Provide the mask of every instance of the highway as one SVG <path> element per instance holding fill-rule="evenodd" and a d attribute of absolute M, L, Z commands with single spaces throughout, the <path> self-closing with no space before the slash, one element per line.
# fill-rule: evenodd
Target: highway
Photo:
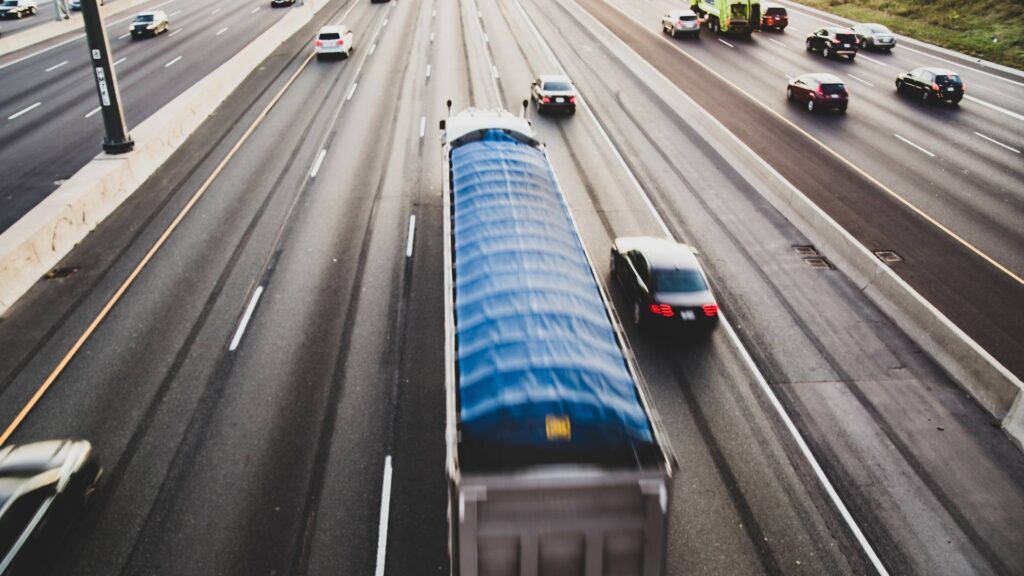
<path fill-rule="evenodd" d="M 679 461 L 672 505 L 668 574 L 1019 574 L 1024 567 L 1024 456 L 965 394 L 839 270 L 810 268 L 793 248 L 811 242 L 771 206 L 732 158 L 737 152 L 724 135 L 699 132 L 700 104 L 724 124 L 761 117 L 736 135 L 816 200 L 815 178 L 846 198 L 845 207 L 877 207 L 888 200 L 797 132 L 751 106 L 748 97 L 684 61 L 675 44 L 723 67 L 751 60 L 706 34 L 698 47 L 657 37 L 659 4 L 573 0 L 429 0 L 383 4 L 338 0 L 264 63 L 174 157 L 60 264 L 78 272 L 37 284 L 0 321 L 0 424 L 14 423 L 12 443 L 74 435 L 94 442 L 106 469 L 98 497 L 49 569 L 51 574 L 448 574 L 444 428 L 442 162 L 437 127 L 446 105 L 518 108 L 536 74 L 567 72 L 585 102 L 574 117 L 532 117 L 539 139 L 546 143 L 584 241 L 623 320 L 630 310 L 609 278 L 607 252 L 615 236 L 667 234 L 696 246 L 728 321 L 705 341 L 667 342 L 624 328 Z M 755 79 L 729 78 L 823 141 L 877 168 L 877 180 L 905 192 L 903 172 L 928 171 L 928 161 L 890 141 L 875 151 L 865 142 L 880 125 L 923 141 L 923 118 L 947 115 L 850 86 L 875 107 L 854 101 L 846 118 L 811 118 L 784 103 L 785 72 L 744 63 Z M 984 314 L 1019 346 L 1020 289 L 965 251 L 941 253 L 950 243 L 902 209 L 873 219 L 882 235 L 898 229 L 933 243 L 905 249 L 910 279 L 943 275 L 951 262 L 992 287 L 978 302 L 1004 306 Z M 1019 162 L 966 184 L 970 202 L 956 228 L 982 244 L 981 223 L 1005 182 L 1010 210 L 1019 208 Z M 156 45 L 167 37 L 134 45 L 124 54 L 154 64 L 120 84 L 133 113 L 129 87 L 150 80 L 172 93 L 190 81 L 162 69 L 175 52 Z M 349 60 L 316 61 L 307 40 L 324 23 L 344 22 L 356 32 L 356 48 Z M 954 121 L 1021 148 L 1019 127 L 966 101 Z M 927 140 L 947 163 L 1002 161 L 974 138 L 963 144 Z M 206 10 L 175 26 L 196 33 L 189 57 L 197 59 L 223 24 Z M 805 55 L 786 33 L 789 52 L 773 52 L 781 68 L 845 66 Z M 782 154 L 801 149 L 805 163 L 779 161 L 764 144 L 767 137 Z M 47 381 L 46 395 L 18 422 L 18 414 Z M 67 121 L 83 117 L 89 107 L 66 101 Z M 80 141 L 99 141 L 98 129 L 84 126 Z M 623 14 L 651 21 L 651 36 Z M 965 70 L 970 94 L 985 97 Z M 868 71 L 862 78 L 881 88 L 883 79 Z M 1014 245 L 1009 231 L 992 242 Z"/>
<path fill-rule="evenodd" d="M 0 170 L 9 175 L 0 182 L 0 232 L 4 231 L 101 151 L 103 125 L 96 89 L 89 72 L 86 40 L 79 32 L 39 47 L 31 47 L 0 59 L 0 71 L 5 79 L 0 88 Z M 120 14 L 107 21 L 108 35 L 129 130 L 235 54 L 277 20 L 285 10 L 271 10 L 267 1 L 231 0 L 214 5 L 194 0 L 158 0 L 144 6 L 150 9 L 158 7 L 168 13 L 172 29 L 157 37 L 134 41 L 128 36 L 128 25 L 136 11 Z"/>

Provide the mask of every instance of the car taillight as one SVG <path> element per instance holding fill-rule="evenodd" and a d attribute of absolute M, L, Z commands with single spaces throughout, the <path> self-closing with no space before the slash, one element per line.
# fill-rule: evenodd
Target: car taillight
<path fill-rule="evenodd" d="M 932 90 L 937 92 L 940 91 L 940 88 L 938 84 L 933 82 L 931 86 L 931 88 Z"/>
<path fill-rule="evenodd" d="M 675 313 L 671 306 L 667 304 L 658 304 L 650 304 L 649 308 L 652 313 L 663 317 L 668 318 L 673 317 Z"/>
<path fill-rule="evenodd" d="M 570 103 L 574 104 L 576 103 L 576 99 L 575 96 L 570 96 L 569 101 Z"/>
<path fill-rule="evenodd" d="M 344 45 L 344 40 L 338 40 L 337 45 L 340 46 Z"/>
<path fill-rule="evenodd" d="M 960 89 L 962 92 L 966 92 L 966 84 L 961 84 Z"/>
<path fill-rule="evenodd" d="M 320 40 L 316 40 L 315 43 L 315 45 L 319 47 L 322 46 L 323 46 L 323 42 Z"/>
<path fill-rule="evenodd" d="M 550 103 L 551 100 L 550 97 L 544 96 L 546 97 L 542 97 L 542 103 Z"/>
<path fill-rule="evenodd" d="M 837 38 L 833 38 L 829 40 L 834 44 L 839 44 L 842 42 Z"/>
<path fill-rule="evenodd" d="M 706 304 L 702 306 L 702 308 L 704 313 L 706 317 L 715 317 L 718 312 L 718 306 L 715 304 Z"/>

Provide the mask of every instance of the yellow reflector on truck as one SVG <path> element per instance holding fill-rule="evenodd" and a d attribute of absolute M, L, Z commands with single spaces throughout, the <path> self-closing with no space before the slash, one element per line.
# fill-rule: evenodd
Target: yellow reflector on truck
<path fill-rule="evenodd" d="M 559 415 L 546 415 L 546 433 L 548 441 L 566 441 L 571 440 L 571 428 L 569 416 Z"/>

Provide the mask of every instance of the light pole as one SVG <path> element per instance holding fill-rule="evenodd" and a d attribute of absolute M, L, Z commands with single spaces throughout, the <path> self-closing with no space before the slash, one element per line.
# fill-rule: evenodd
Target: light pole
<path fill-rule="evenodd" d="M 80 0 L 90 54 L 90 65 L 97 87 L 105 129 L 103 148 L 108 154 L 120 154 L 133 150 L 134 143 L 127 131 L 116 76 L 111 62 L 109 43 L 96 0 Z"/>

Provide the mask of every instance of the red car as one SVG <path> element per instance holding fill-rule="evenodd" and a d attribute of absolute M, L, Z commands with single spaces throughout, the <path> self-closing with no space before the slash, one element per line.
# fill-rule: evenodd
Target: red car
<path fill-rule="evenodd" d="M 794 78 L 789 82 L 786 93 L 787 101 L 806 102 L 807 109 L 812 112 L 821 109 L 835 109 L 844 114 L 848 106 L 849 92 L 840 78 L 832 74 L 824 73 L 816 73 L 812 74 L 805 74 Z"/>

